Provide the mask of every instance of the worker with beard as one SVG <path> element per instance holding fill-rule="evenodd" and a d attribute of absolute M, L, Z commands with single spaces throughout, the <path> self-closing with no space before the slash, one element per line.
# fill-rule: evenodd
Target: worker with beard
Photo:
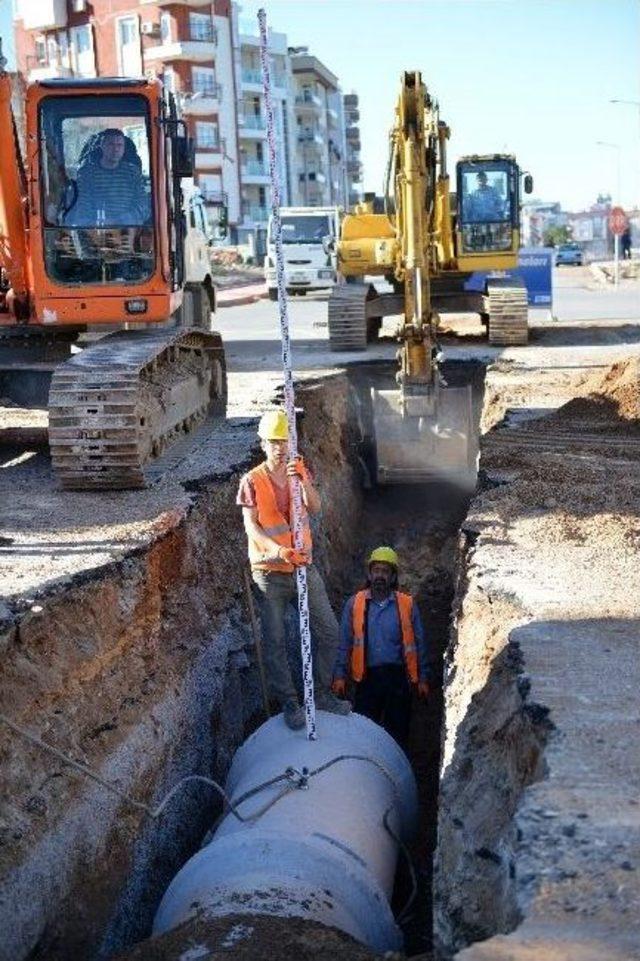
<path fill-rule="evenodd" d="M 407 749 L 411 712 L 412 690 L 422 699 L 429 696 L 428 652 L 418 608 L 411 595 L 398 591 L 398 556 L 391 547 L 381 546 L 369 555 L 367 586 L 348 599 L 344 608 L 341 626 L 341 641 L 334 671 L 333 691 L 340 697 L 346 696 L 348 678 L 355 684 L 354 710 L 381 725 L 403 749 Z"/>
<path fill-rule="evenodd" d="M 300 704 L 287 657 L 285 618 L 288 607 L 297 604 L 296 567 L 305 566 L 307 571 L 308 604 L 313 651 L 313 668 L 315 687 L 315 704 L 318 709 L 344 715 L 350 712 L 351 704 L 337 698 L 331 690 L 332 670 L 339 641 L 339 629 L 320 573 L 312 562 L 312 539 L 308 516 L 320 513 L 321 499 L 310 471 L 301 456 L 289 461 L 288 446 L 289 428 L 286 413 L 282 410 L 272 410 L 263 415 L 257 428 L 266 460 L 241 478 L 236 504 L 243 508 L 244 525 L 248 540 L 249 558 L 254 586 L 259 602 L 264 646 L 265 665 L 270 699 L 280 707 L 287 726 L 294 730 L 305 727 L 305 713 Z M 291 480 L 297 476 L 301 486 L 303 547 L 299 550 L 293 546 Z"/>

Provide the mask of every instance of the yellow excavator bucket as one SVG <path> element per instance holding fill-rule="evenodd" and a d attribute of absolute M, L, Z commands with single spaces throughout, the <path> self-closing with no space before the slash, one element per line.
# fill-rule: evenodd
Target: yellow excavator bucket
<path fill-rule="evenodd" d="M 385 390 L 371 389 L 377 468 L 377 481 L 381 484 L 445 481 L 465 489 L 471 489 L 475 486 L 477 465 L 477 445 L 474 428 L 471 385 L 450 388 L 437 381 L 433 385 L 417 391 Z"/>

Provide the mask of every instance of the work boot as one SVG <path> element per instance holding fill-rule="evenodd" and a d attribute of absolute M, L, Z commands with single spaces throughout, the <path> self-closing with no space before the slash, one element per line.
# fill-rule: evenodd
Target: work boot
<path fill-rule="evenodd" d="M 338 698 L 330 691 L 317 693 L 316 704 L 317 709 L 322 710 L 339 715 L 348 715 L 352 710 L 351 702 Z"/>
<path fill-rule="evenodd" d="M 299 730 L 305 726 L 305 714 L 304 710 L 295 699 L 289 699 L 283 705 L 283 715 L 286 725 L 293 730 Z"/>

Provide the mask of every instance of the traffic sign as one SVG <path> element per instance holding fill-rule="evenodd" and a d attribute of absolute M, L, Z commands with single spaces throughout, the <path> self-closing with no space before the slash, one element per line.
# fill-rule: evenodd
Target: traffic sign
<path fill-rule="evenodd" d="M 623 208 L 616 206 L 611 209 L 608 219 L 608 224 L 610 232 L 615 235 L 620 236 L 625 233 L 628 227 L 628 220 Z"/>

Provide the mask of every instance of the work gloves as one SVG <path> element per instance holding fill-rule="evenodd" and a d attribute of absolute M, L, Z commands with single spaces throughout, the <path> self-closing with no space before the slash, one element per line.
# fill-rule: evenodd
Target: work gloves
<path fill-rule="evenodd" d="M 309 557 L 306 551 L 299 551 L 294 548 L 280 546 L 278 550 L 278 557 L 287 563 L 296 567 L 308 565 L 309 561 Z"/>
<path fill-rule="evenodd" d="M 310 476 L 305 464 L 302 456 L 298 455 L 295 459 L 290 460 L 287 464 L 287 475 L 291 477 L 297 476 L 301 483 L 304 485 L 310 482 Z"/>

